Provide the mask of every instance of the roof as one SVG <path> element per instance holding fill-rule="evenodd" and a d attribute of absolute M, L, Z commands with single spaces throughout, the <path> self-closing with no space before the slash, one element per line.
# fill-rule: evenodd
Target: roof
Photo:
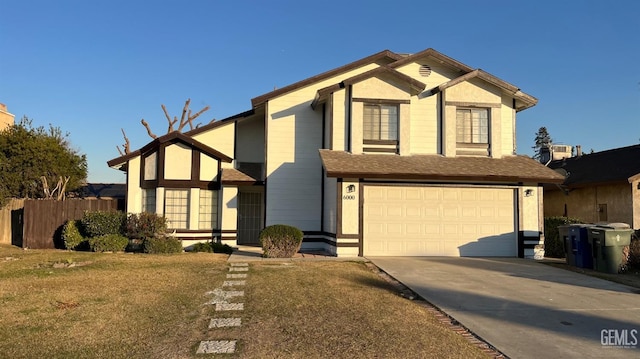
<path fill-rule="evenodd" d="M 388 66 L 395 68 L 405 65 L 426 57 L 430 57 L 434 59 L 440 63 L 448 66 L 462 72 L 469 72 L 473 71 L 473 68 L 443 54 L 437 51 L 432 48 L 427 49 L 401 58 Z"/>
<path fill-rule="evenodd" d="M 426 85 L 423 83 L 413 78 L 387 66 L 380 66 L 380 67 L 367 71 L 363 73 L 344 80 L 336 84 L 318 90 L 315 98 L 311 105 L 313 109 L 320 103 L 324 101 L 327 95 L 341 89 L 373 77 L 393 78 L 394 79 L 407 84 L 412 95 L 416 95 L 425 89 Z"/>
<path fill-rule="evenodd" d="M 108 166 L 113 167 L 117 167 L 125 164 L 128 160 L 157 149 L 161 144 L 168 143 L 173 143 L 180 142 L 190 146 L 190 147 L 195 148 L 208 155 L 224 162 L 232 162 L 231 158 L 208 146 L 196 140 L 189 136 L 177 131 L 172 132 L 156 138 L 140 149 L 113 159 L 107 162 Z"/>
<path fill-rule="evenodd" d="M 122 183 L 89 183 L 80 187 L 78 190 L 80 197 L 110 198 L 125 198 L 126 192 L 126 184 Z"/>
<path fill-rule="evenodd" d="M 223 168 L 222 171 L 221 180 L 222 184 L 248 184 L 255 183 L 259 182 L 259 180 L 237 169 L 231 168 Z"/>
<path fill-rule="evenodd" d="M 484 157 L 445 157 L 438 155 L 421 155 L 405 156 L 382 154 L 351 154 L 347 152 L 321 149 L 320 156 L 328 177 L 427 180 L 450 180 L 473 181 L 514 182 L 561 183 L 564 177 L 527 156 L 510 156 L 499 159 Z"/>
<path fill-rule="evenodd" d="M 537 104 L 538 100 L 534 97 L 523 92 L 519 88 L 480 69 L 475 69 L 443 54 L 431 48 L 429 48 L 420 52 L 405 56 L 386 50 L 380 52 L 343 66 L 320 74 L 256 97 L 251 100 L 254 109 L 274 98 L 298 89 L 371 63 L 382 63 L 381 67 L 388 70 L 375 69 L 371 71 L 391 71 L 409 63 L 415 62 L 427 57 L 458 71 L 463 75 L 433 89 L 432 94 L 436 93 L 461 82 L 477 77 L 500 88 L 520 102 L 515 111 L 521 111 Z M 315 105 L 322 101 L 322 97 L 343 87 L 347 81 L 357 82 L 375 75 L 369 71 L 328 87 L 319 90 L 313 103 Z M 413 89 L 421 87 L 420 91 L 424 90 L 424 85 L 419 81 L 411 79 L 415 82 L 408 82 Z"/>
<path fill-rule="evenodd" d="M 623 147 L 554 161 L 550 162 L 548 167 L 556 170 L 564 175 L 566 173 L 566 179 L 563 184 L 568 187 L 581 187 L 590 185 L 621 182 L 627 183 L 635 177 L 640 174 L 640 145 L 632 145 L 634 146 Z"/>
<path fill-rule="evenodd" d="M 516 106 L 516 111 L 521 111 L 537 104 L 538 100 L 534 97 L 523 92 L 515 86 L 492 75 L 481 69 L 477 69 L 472 71 L 440 85 L 431 90 L 431 94 L 437 93 L 463 82 L 470 80 L 474 78 L 478 78 L 499 88 L 521 102 L 521 106 Z"/>
<path fill-rule="evenodd" d="M 404 57 L 388 50 L 384 50 L 372 55 L 348 64 L 323 73 L 317 75 L 295 83 L 256 97 L 251 100 L 254 108 L 274 98 L 291 91 L 310 85 L 314 83 L 349 71 L 367 64 L 380 62 L 385 63 L 391 63 Z"/>

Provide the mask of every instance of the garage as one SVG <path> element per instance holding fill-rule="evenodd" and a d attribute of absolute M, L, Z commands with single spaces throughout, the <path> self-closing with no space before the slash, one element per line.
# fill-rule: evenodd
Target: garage
<path fill-rule="evenodd" d="M 368 256 L 478 256 L 513 257 L 517 256 L 517 244 L 515 202 L 515 192 L 513 188 L 502 187 L 456 186 L 374 185 L 365 185 L 363 196 L 363 255 Z"/>

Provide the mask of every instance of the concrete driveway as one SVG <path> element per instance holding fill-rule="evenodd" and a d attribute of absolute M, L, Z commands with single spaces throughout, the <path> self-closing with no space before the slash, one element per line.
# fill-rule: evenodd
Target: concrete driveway
<path fill-rule="evenodd" d="M 621 358 L 640 357 L 640 290 L 607 281 L 552 267 L 526 259 L 415 257 L 369 257 L 371 261 L 381 269 L 454 318 L 477 335 L 511 358 Z"/>

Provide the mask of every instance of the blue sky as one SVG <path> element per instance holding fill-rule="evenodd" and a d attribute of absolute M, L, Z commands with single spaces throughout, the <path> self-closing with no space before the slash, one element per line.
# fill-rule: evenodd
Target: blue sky
<path fill-rule="evenodd" d="M 483 69 L 540 99 L 538 105 L 518 114 L 517 144 L 519 153 L 531 155 L 534 136 L 539 127 L 546 126 L 556 143 L 581 144 L 584 150 L 603 150 L 640 143 L 640 1 L 631 0 L 609 1 L 376 1 L 216 1 L 212 0 L 170 1 L 0 0 L 0 100 L 17 119 L 27 115 L 37 126 L 52 124 L 69 133 L 72 145 L 88 157 L 90 182 L 125 182 L 124 174 L 107 166 L 106 161 L 119 156 L 116 146 L 124 142 L 120 129 L 125 129 L 134 150 L 150 141 L 139 119 L 147 119 L 156 134 L 165 134 L 167 123 L 160 106 L 165 103 L 171 116 L 178 115 L 188 97 L 195 112 L 208 104 L 212 108 L 198 119 L 203 123 L 251 109 L 251 98 L 386 49 L 401 53 L 413 53 L 431 47 L 472 67 Z"/>

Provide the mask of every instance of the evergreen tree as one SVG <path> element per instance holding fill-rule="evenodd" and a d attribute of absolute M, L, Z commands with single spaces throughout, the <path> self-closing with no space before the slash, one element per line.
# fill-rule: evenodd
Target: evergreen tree
<path fill-rule="evenodd" d="M 8 198 L 41 198 L 45 197 L 42 177 L 46 178 L 48 183 L 54 185 L 62 177 L 69 177 L 66 187 L 67 191 L 75 190 L 83 184 L 86 180 L 88 170 L 86 156 L 73 149 L 68 141 L 68 134 L 64 134 L 60 129 L 51 125 L 46 129 L 42 126 L 34 128 L 30 119 L 24 116 L 21 121 L 0 132 L 0 205 Z"/>
<path fill-rule="evenodd" d="M 535 145 L 532 147 L 534 151 L 533 159 L 539 159 L 540 155 L 540 149 L 544 147 L 550 146 L 552 142 L 552 139 L 546 128 L 547 127 L 540 127 L 535 136 Z"/>

